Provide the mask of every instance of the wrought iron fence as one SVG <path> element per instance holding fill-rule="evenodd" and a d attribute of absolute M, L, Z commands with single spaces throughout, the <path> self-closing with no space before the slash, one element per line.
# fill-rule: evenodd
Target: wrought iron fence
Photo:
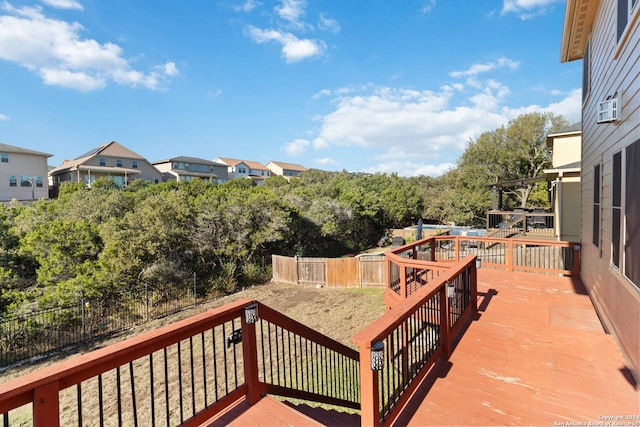
<path fill-rule="evenodd" d="M 35 311 L 0 319 L 0 369 L 8 367 L 24 361 L 46 356 L 72 346 L 83 344 L 139 325 L 152 320 L 163 317 L 208 301 L 212 299 L 206 295 L 199 294 L 195 284 L 170 292 L 155 289 L 146 284 L 134 289 L 119 293 L 110 293 L 108 297 L 97 298 L 81 297 L 76 303 Z"/>

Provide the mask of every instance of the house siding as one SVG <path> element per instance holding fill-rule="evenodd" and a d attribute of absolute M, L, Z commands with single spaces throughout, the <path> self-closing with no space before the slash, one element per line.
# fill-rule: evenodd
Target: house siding
<path fill-rule="evenodd" d="M 0 201 L 10 201 L 14 199 L 21 201 L 44 199 L 49 199 L 49 184 L 47 174 L 48 169 L 47 164 L 47 156 L 22 153 L 8 152 L 9 161 L 4 163 L 0 163 Z M 21 176 L 37 176 L 42 178 L 42 187 L 21 186 Z M 10 176 L 15 176 L 17 180 L 17 184 L 14 188 L 9 185 Z"/>
<path fill-rule="evenodd" d="M 612 229 L 613 155 L 640 139 L 640 79 L 638 73 L 640 66 L 640 36 L 637 19 L 629 21 L 626 36 L 620 46 L 617 41 L 616 34 L 617 1 L 600 2 L 591 36 L 591 91 L 583 107 L 582 128 L 583 143 L 582 154 L 582 262 L 581 277 L 605 326 L 617 341 L 636 379 L 640 379 L 640 283 L 633 284 L 611 262 Z M 600 248 L 592 244 L 594 167 L 601 163 L 601 211 Z M 597 124 L 598 103 L 617 93 L 622 97 L 622 118 L 618 122 Z M 639 262 L 639 260 L 626 260 L 626 262 Z M 636 18 L 640 11 L 635 10 Z"/>

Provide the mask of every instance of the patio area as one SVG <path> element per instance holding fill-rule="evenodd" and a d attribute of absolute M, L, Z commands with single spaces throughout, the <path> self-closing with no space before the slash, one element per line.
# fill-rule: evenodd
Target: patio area
<path fill-rule="evenodd" d="M 616 420 L 608 417 L 640 415 L 640 393 L 611 335 L 605 333 L 581 281 L 570 277 L 503 272 L 481 268 L 478 272 L 479 312 L 477 318 L 467 325 L 449 360 L 436 363 L 395 421 L 394 425 L 569 425 L 573 423 L 603 423 Z M 212 425 L 246 426 L 251 425 L 359 425 L 359 417 L 339 412 L 283 403 L 267 397 L 251 407 L 241 402 L 205 424 Z M 617 422 L 640 422 L 640 419 L 622 419 Z"/>

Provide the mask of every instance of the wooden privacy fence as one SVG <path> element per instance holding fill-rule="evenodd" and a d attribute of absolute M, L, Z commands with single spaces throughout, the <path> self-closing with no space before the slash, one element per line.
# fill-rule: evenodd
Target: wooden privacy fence
<path fill-rule="evenodd" d="M 371 256 L 340 258 L 323 258 L 289 257 L 277 255 L 272 255 L 273 280 L 277 282 L 300 284 L 345 287 L 385 287 L 386 265 L 384 256 Z"/>

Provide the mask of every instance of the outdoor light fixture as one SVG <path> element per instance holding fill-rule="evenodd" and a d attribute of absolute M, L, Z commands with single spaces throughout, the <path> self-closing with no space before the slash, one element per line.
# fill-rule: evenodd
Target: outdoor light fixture
<path fill-rule="evenodd" d="M 370 354 L 371 362 L 371 369 L 375 371 L 379 371 L 383 369 L 384 353 L 383 354 L 384 346 L 382 341 L 377 341 L 372 345 Z"/>
<path fill-rule="evenodd" d="M 256 302 L 245 307 L 245 317 L 246 323 L 251 324 L 256 324 L 259 318 L 258 315 L 258 306 Z"/>
<path fill-rule="evenodd" d="M 482 262 L 481 258 L 476 258 L 476 269 L 480 269 L 481 268 L 481 264 Z"/>
<path fill-rule="evenodd" d="M 453 282 L 449 282 L 447 285 L 447 294 L 448 298 L 453 298 L 454 296 L 454 289 L 455 285 Z"/>

